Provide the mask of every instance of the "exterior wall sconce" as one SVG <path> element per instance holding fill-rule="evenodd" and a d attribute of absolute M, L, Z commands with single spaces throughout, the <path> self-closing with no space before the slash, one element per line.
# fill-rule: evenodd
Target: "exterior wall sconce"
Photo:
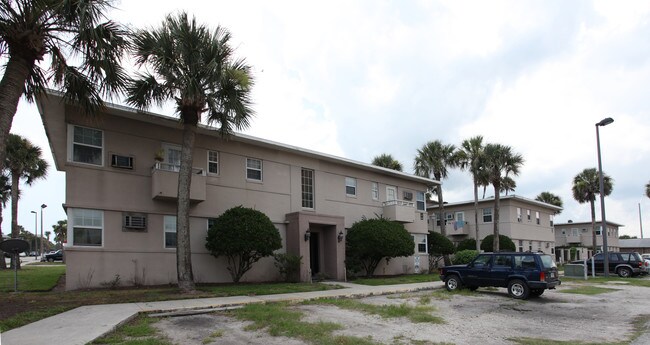
<path fill-rule="evenodd" d="M 339 233 L 337 237 L 338 242 L 341 242 L 342 241 L 344 237 L 344 233 L 342 231 L 340 232 Z"/>
<path fill-rule="evenodd" d="M 305 232 L 304 237 L 304 241 L 309 241 L 311 234 L 310 230 L 309 229 Z"/>

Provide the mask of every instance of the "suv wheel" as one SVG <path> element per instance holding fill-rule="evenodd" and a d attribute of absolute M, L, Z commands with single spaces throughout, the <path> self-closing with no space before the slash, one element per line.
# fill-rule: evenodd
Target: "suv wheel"
<path fill-rule="evenodd" d="M 631 276 L 632 275 L 632 271 L 628 268 L 624 267 L 622 267 L 617 270 L 617 274 L 621 277 L 626 278 Z"/>
<path fill-rule="evenodd" d="M 458 276 L 456 275 L 451 275 L 446 279 L 445 284 L 445 286 L 448 291 L 453 291 L 462 288 L 462 284 Z"/>
<path fill-rule="evenodd" d="M 514 279 L 509 282 L 508 287 L 508 292 L 510 296 L 516 299 L 527 299 L 530 293 L 530 289 L 524 281 L 518 279 Z"/>

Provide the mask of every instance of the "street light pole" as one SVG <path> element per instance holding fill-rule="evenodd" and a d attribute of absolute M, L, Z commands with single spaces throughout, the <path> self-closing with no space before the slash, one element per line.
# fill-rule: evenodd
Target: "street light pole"
<path fill-rule="evenodd" d="M 599 137 L 599 127 L 609 125 L 615 121 L 610 117 L 609 117 L 602 120 L 596 124 L 597 144 L 598 161 L 599 177 L 599 189 L 601 208 L 601 234 L 603 237 L 603 254 L 604 258 L 603 262 L 604 266 L 604 273 L 605 277 L 609 277 L 609 269 L 608 246 L 608 234 L 606 222 L 606 218 L 604 196 L 604 186 L 602 166 L 601 157 L 600 142 Z"/>
<path fill-rule="evenodd" d="M 34 238 L 33 244 L 35 245 L 33 247 L 32 250 L 35 254 L 36 252 L 36 247 L 37 243 L 36 242 L 36 238 L 38 237 L 37 216 L 37 212 L 35 211 L 29 211 L 34 214 L 35 219 Z"/>
<path fill-rule="evenodd" d="M 41 226 L 40 228 L 41 232 L 40 245 L 41 261 L 43 258 L 43 209 L 47 207 L 47 205 L 46 204 L 42 204 L 41 207 Z"/>

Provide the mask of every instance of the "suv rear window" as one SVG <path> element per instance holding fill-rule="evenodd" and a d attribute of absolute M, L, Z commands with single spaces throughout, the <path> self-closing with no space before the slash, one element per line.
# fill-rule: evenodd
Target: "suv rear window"
<path fill-rule="evenodd" d="M 544 268 L 555 268 L 557 267 L 553 259 L 550 255 L 540 255 L 541 260 Z"/>
<path fill-rule="evenodd" d="M 515 268 L 518 269 L 534 269 L 536 268 L 535 257 L 532 255 L 519 255 L 515 256 Z"/>

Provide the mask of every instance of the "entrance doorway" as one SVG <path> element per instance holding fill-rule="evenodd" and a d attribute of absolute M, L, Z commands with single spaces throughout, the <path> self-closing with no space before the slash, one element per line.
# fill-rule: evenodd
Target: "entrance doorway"
<path fill-rule="evenodd" d="M 312 275 L 313 276 L 319 273 L 321 269 L 320 266 L 320 234 L 316 232 L 312 232 L 309 240 L 310 242 L 310 267 Z"/>

